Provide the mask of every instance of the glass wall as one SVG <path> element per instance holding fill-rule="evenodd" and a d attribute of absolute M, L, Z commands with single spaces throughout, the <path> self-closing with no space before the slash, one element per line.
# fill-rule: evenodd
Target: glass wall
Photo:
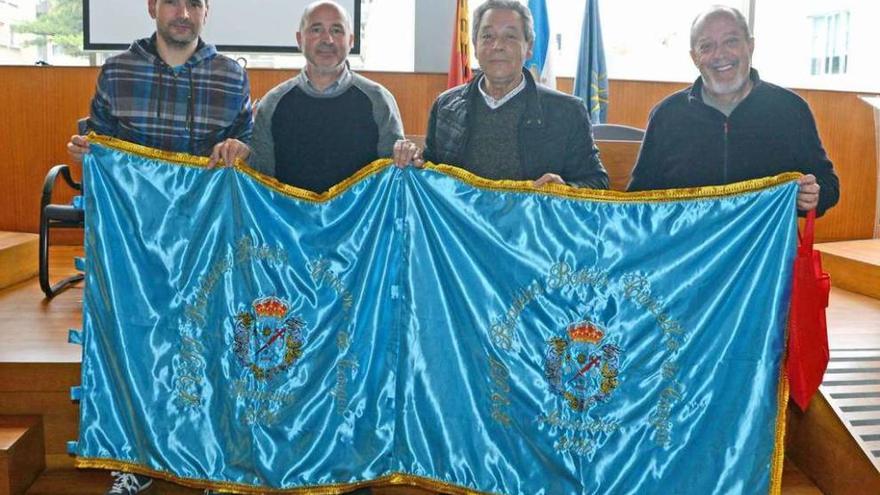
<path fill-rule="evenodd" d="M 880 44 L 880 31 L 874 25 L 880 14 L 880 3 L 873 0 L 698 0 L 678 0 L 672 3 L 649 0 L 598 0 L 610 78 L 655 81 L 692 81 L 698 74 L 689 57 L 689 28 L 694 15 L 711 4 L 720 3 L 737 7 L 753 18 L 756 47 L 753 63 L 765 79 L 790 87 L 880 92 L 880 60 L 873 51 Z M 109 53 L 84 53 L 80 51 L 82 37 L 81 0 L 0 0 L 0 64 L 31 64 L 76 65 L 100 64 Z M 412 72 L 415 59 L 415 30 L 418 23 L 415 19 L 415 2 L 445 2 L 454 8 L 454 0 L 362 0 L 361 54 L 350 58 L 355 69 Z M 553 32 L 554 66 L 557 76 L 575 76 L 585 0 L 546 0 Z M 230 54 L 247 59 L 249 67 L 299 68 L 305 63 L 300 55 Z M 450 44 L 445 41 L 420 48 L 447 52 Z M 470 0 L 471 11 L 485 0 Z"/>
<path fill-rule="evenodd" d="M 699 75 L 689 56 L 689 34 L 691 21 L 700 11 L 714 4 L 735 6 L 749 18 L 752 4 L 756 45 L 753 64 L 765 79 L 788 87 L 873 92 L 880 92 L 880 58 L 873 52 L 880 43 L 880 31 L 876 27 L 876 20 L 880 18 L 880 2 L 868 0 L 678 0 L 673 3 L 644 0 L 598 0 L 609 76 L 614 79 L 685 82 L 693 80 Z M 575 76 L 585 0 L 546 0 L 553 32 L 554 65 L 557 76 Z M 471 0 L 470 7 L 475 7 L 486 0 Z"/>
<path fill-rule="evenodd" d="M 880 59 L 875 52 L 880 43 L 880 32 L 876 24 L 880 16 L 880 3 L 873 0 L 833 0 L 767 1 L 758 2 L 756 7 L 755 26 L 756 47 L 753 63 L 760 71 L 763 78 L 787 87 L 873 92 L 880 92 Z"/>

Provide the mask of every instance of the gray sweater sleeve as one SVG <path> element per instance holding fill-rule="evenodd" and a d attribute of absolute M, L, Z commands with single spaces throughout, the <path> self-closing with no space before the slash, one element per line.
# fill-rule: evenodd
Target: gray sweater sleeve
<path fill-rule="evenodd" d="M 274 140 L 272 132 L 272 122 L 276 107 L 282 97 L 295 87 L 296 81 L 291 79 L 277 86 L 271 90 L 260 100 L 255 112 L 255 121 L 251 146 L 252 153 L 248 164 L 255 170 L 271 177 L 275 177 L 275 159 Z"/>
<path fill-rule="evenodd" d="M 396 101 L 392 94 L 385 88 L 377 83 L 357 74 L 353 74 L 354 78 L 353 84 L 366 94 L 372 103 L 373 117 L 377 125 L 379 137 L 377 145 L 377 157 L 391 157 L 393 153 L 393 146 L 396 140 L 404 138 L 402 121 Z"/>

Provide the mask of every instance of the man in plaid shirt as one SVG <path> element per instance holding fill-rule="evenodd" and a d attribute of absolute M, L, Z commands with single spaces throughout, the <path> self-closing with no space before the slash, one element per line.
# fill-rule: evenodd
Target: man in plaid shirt
<path fill-rule="evenodd" d="M 253 118 L 247 74 L 234 60 L 219 54 L 214 46 L 201 40 L 200 35 L 208 14 L 208 0 L 148 0 L 149 13 L 156 21 L 156 32 L 152 37 L 136 40 L 128 50 L 107 60 L 100 74 L 88 121 L 88 128 L 94 132 L 159 149 L 211 157 L 211 167 L 222 161 L 231 166 L 236 158 L 246 159 L 250 152 L 248 145 L 252 134 Z M 80 159 L 89 147 L 85 136 L 72 136 L 67 148 L 74 158 Z"/>
<path fill-rule="evenodd" d="M 250 153 L 248 145 L 252 134 L 253 118 L 247 74 L 235 61 L 218 53 L 215 47 L 201 40 L 200 34 L 207 19 L 209 0 L 148 0 L 148 11 L 156 23 L 156 32 L 149 38 L 136 40 L 128 50 L 107 60 L 100 74 L 88 121 L 88 128 L 97 133 L 164 150 L 210 157 L 210 167 L 222 162 L 230 166 L 237 159 L 246 159 Z M 133 495 L 147 490 L 152 484 L 152 478 L 138 474 L 113 472 L 114 480 L 106 495 Z M 86 136 L 73 135 L 67 146 L 71 155 L 78 160 L 89 150 Z"/>

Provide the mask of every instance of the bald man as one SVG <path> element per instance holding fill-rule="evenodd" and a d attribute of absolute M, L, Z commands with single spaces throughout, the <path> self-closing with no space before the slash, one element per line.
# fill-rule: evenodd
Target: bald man
<path fill-rule="evenodd" d="M 815 209 L 820 216 L 839 200 L 839 180 L 821 143 L 813 116 L 805 101 L 793 92 L 762 80 L 750 65 L 755 43 L 747 22 L 739 11 L 730 7 L 715 6 L 697 16 L 692 24 L 690 56 L 701 74 L 692 86 L 668 97 L 653 109 L 638 160 L 629 187 L 629 191 L 718 185 L 795 171 L 805 174 L 799 181 L 797 208 L 802 213 Z"/>
<path fill-rule="evenodd" d="M 320 193 L 347 178 L 374 159 L 393 156 L 395 142 L 403 139 L 403 127 L 395 99 L 386 88 L 352 71 L 346 59 L 354 42 L 350 14 L 335 1 L 317 1 L 305 8 L 296 37 L 306 60 L 306 66 L 297 76 L 273 88 L 260 102 L 255 122 L 252 165 L 255 169 L 288 184 Z"/>

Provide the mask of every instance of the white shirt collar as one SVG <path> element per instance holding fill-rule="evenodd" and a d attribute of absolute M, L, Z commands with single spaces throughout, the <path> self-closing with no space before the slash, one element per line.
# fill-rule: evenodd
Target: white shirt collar
<path fill-rule="evenodd" d="M 498 108 L 518 94 L 526 87 L 526 79 L 523 75 L 521 82 L 512 90 L 500 98 L 496 99 L 487 93 L 482 86 L 485 79 L 485 75 L 482 75 L 480 81 L 478 81 L 477 86 L 488 107 L 493 110 Z"/>
<path fill-rule="evenodd" d="M 301 71 L 305 84 L 301 85 L 310 96 L 324 97 L 334 97 L 346 90 L 350 84 L 352 79 L 352 75 L 348 63 L 346 62 L 341 73 L 336 80 L 323 90 L 318 90 L 312 83 L 305 68 Z"/>

